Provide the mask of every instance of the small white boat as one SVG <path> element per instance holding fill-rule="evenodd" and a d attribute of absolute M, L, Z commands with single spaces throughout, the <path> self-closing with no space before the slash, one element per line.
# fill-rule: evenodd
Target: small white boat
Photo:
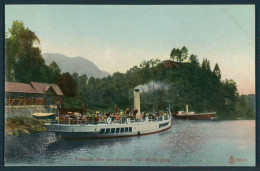
<path fill-rule="evenodd" d="M 32 116 L 38 119 L 55 119 L 55 113 L 33 113 Z"/>

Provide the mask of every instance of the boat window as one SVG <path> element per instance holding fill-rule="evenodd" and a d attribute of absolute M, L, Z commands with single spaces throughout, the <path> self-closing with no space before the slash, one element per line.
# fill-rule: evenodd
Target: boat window
<path fill-rule="evenodd" d="M 121 127 L 120 132 L 124 132 L 124 128 L 122 128 Z"/>
<path fill-rule="evenodd" d="M 99 133 L 102 134 L 105 132 L 105 129 L 101 129 Z"/>
<path fill-rule="evenodd" d="M 106 129 L 105 133 L 109 133 L 110 132 L 110 128 L 106 128 Z"/>
<path fill-rule="evenodd" d="M 128 127 L 126 127 L 125 130 L 125 132 L 128 132 Z"/>
<path fill-rule="evenodd" d="M 129 127 L 129 132 L 132 132 L 132 127 Z"/>
<path fill-rule="evenodd" d="M 121 128 L 116 128 L 116 133 L 119 133 L 120 129 Z"/>
<path fill-rule="evenodd" d="M 115 128 L 111 128 L 111 133 L 114 133 L 115 132 Z"/>
<path fill-rule="evenodd" d="M 169 123 L 168 121 L 167 123 L 159 124 L 159 128 L 167 126 Z"/>

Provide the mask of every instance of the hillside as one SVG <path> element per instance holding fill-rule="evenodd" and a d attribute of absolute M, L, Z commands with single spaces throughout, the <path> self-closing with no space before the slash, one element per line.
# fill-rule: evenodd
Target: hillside
<path fill-rule="evenodd" d="M 255 102 L 255 97 L 256 99 L 255 94 L 248 94 L 250 95 L 245 95 L 245 97 L 250 108 L 255 112 L 256 105 Z"/>
<path fill-rule="evenodd" d="M 97 78 L 102 78 L 108 76 L 109 74 L 108 72 L 100 70 L 94 63 L 87 59 L 82 57 L 68 57 L 64 55 L 55 53 L 43 53 L 42 56 L 44 57 L 46 65 L 48 65 L 53 61 L 54 61 L 58 64 L 61 69 L 62 72 L 68 72 L 72 74 L 76 72 L 77 73 L 80 75 L 85 74 L 90 78 L 91 76 Z"/>

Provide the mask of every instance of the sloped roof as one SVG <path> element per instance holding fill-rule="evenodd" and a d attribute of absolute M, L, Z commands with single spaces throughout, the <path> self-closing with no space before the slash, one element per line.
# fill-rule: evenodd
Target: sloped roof
<path fill-rule="evenodd" d="M 9 92 L 24 93 L 36 93 L 36 92 L 30 84 L 21 83 L 13 82 L 5 82 L 5 92 Z"/>
<path fill-rule="evenodd" d="M 52 86 L 49 85 L 45 87 L 44 92 L 48 91 L 48 88 L 49 90 Z"/>
<path fill-rule="evenodd" d="M 44 93 L 45 91 L 45 93 L 52 92 L 55 94 L 58 94 L 56 92 L 52 86 L 46 86 Z"/>
<path fill-rule="evenodd" d="M 63 95 L 62 91 L 61 90 L 58 85 L 54 84 L 51 84 L 52 88 L 54 89 L 58 96 L 59 95 Z"/>
<path fill-rule="evenodd" d="M 35 82 L 31 82 L 31 84 L 35 90 L 37 92 L 35 93 L 43 94 L 51 87 L 52 87 L 56 94 L 59 95 L 63 95 L 63 94 L 58 85 L 54 84 L 41 83 Z"/>

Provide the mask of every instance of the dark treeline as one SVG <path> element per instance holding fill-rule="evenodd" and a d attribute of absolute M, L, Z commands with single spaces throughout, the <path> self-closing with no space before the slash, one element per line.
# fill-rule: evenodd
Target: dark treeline
<path fill-rule="evenodd" d="M 217 63 L 212 70 L 211 68 L 210 61 L 206 59 L 199 63 L 197 56 L 192 54 L 190 56 L 186 47 L 172 49 L 170 56 L 171 60 L 163 61 L 157 60 L 143 61 L 140 65 L 132 67 L 125 73 L 121 73 L 117 72 L 110 76 L 101 79 L 92 77 L 88 78 L 87 75 L 83 75 L 64 73 L 62 75 L 59 66 L 54 62 L 47 66 L 42 58 L 40 48 L 34 45 L 40 42 L 36 35 L 28 29 L 25 29 L 22 22 L 15 21 L 11 29 L 9 29 L 9 36 L 6 36 L 6 80 L 10 81 L 25 82 L 34 81 L 52 83 L 57 83 L 65 94 L 64 103 L 64 108 L 81 108 L 84 104 L 88 111 L 101 110 L 105 111 L 109 110 L 113 111 L 116 104 L 119 109 L 133 108 L 133 89 L 138 86 L 142 85 L 146 86 L 147 91 L 141 93 L 141 111 L 164 110 L 170 105 L 172 111 L 177 111 L 185 109 L 185 105 L 189 105 L 189 109 L 196 112 L 203 112 L 216 111 L 219 119 L 234 119 L 239 118 L 254 119 L 254 112 L 248 103 L 246 96 L 239 96 L 236 84 L 233 80 L 221 80 L 221 72 Z"/>
<path fill-rule="evenodd" d="M 217 63 L 212 71 L 210 68 L 210 64 L 208 60 L 204 59 L 201 65 L 197 60 L 193 61 L 194 55 L 191 55 L 188 62 L 183 63 L 171 61 L 167 61 L 161 62 L 157 60 L 144 61 L 140 66 L 134 66 L 124 74 L 120 73 L 115 73 L 111 76 L 100 79 L 90 78 L 79 76 L 78 78 L 77 74 L 73 74 L 73 78 L 78 81 L 79 92 L 77 96 L 71 99 L 68 99 L 68 104 L 72 104 L 78 106 L 82 104 L 84 98 L 84 103 L 90 109 L 95 109 L 112 110 L 115 105 L 120 109 L 133 108 L 133 90 L 136 86 L 143 85 L 150 82 L 157 84 L 163 85 L 167 88 L 156 88 L 155 91 L 151 85 L 149 90 L 141 94 L 141 111 L 166 110 L 170 104 L 172 111 L 178 111 L 184 109 L 186 104 L 189 105 L 190 109 L 196 112 L 203 112 L 216 111 L 219 118 L 227 119 L 244 118 L 254 118 L 254 111 L 249 107 L 245 97 L 238 94 L 236 84 L 233 80 L 227 80 L 221 81 L 220 71 Z"/>

